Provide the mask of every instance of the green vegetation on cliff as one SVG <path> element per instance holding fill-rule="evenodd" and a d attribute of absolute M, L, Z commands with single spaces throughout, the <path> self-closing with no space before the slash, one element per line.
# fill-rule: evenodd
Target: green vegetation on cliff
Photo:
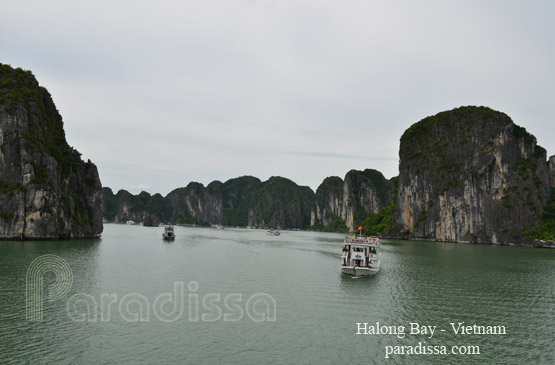
<path fill-rule="evenodd" d="M 535 239 L 544 240 L 555 241 L 555 189 L 552 189 L 551 195 L 542 213 L 540 214 L 541 224 L 535 228 L 531 232 L 531 237 Z"/>
<path fill-rule="evenodd" d="M 374 211 L 382 209 L 392 201 L 393 197 L 393 184 L 392 180 L 387 180 L 380 171 L 372 169 L 366 169 L 362 171 L 351 170 L 344 179 L 351 182 L 350 187 L 351 193 L 348 199 L 348 203 L 354 207 L 354 221 L 353 228 L 360 226 L 370 215 L 374 214 L 371 209 L 369 212 L 370 205 L 368 199 L 369 188 L 375 192 L 377 203 Z"/>
<path fill-rule="evenodd" d="M 195 182 L 191 182 L 184 188 L 178 188 L 169 193 L 166 197 L 173 208 L 172 221 L 179 223 L 208 225 L 206 224 L 226 224 L 223 215 L 221 187 L 222 183 L 218 181 L 214 181 L 205 188 L 202 183 Z"/>
<path fill-rule="evenodd" d="M 342 210 L 344 181 L 339 177 L 335 176 L 325 177 L 322 183 L 318 187 L 315 196 L 314 219 L 313 225 L 307 228 L 310 230 L 320 230 L 324 229 L 324 225 L 327 225 L 337 218 L 341 216 Z"/>
<path fill-rule="evenodd" d="M 342 233 L 348 231 L 348 228 L 343 220 L 339 218 L 336 218 L 322 229 L 323 231 L 330 232 L 338 232 Z"/>
<path fill-rule="evenodd" d="M 65 136 L 62 119 L 52 100 L 50 93 L 43 87 L 39 85 L 33 74 L 20 68 L 13 69 L 8 65 L 0 64 L 0 107 L 9 114 L 15 115 L 23 109 L 27 112 L 28 123 L 27 130 L 15 138 L 24 140 L 25 149 L 29 152 L 37 151 L 52 156 L 57 162 L 63 177 L 67 177 L 71 173 L 76 171 L 81 162 L 80 153 L 68 145 Z"/>
<path fill-rule="evenodd" d="M 231 226 L 242 226 L 244 227 L 248 225 L 248 213 L 252 200 L 252 194 L 263 184 L 258 178 L 250 176 L 243 176 L 237 178 L 231 179 L 222 184 L 221 188 L 223 203 L 224 216 L 227 224 Z"/>
<path fill-rule="evenodd" d="M 555 210 L 553 195 L 546 205 L 550 190 L 547 183 L 545 162 L 546 152 L 525 129 L 514 124 L 507 115 L 485 107 L 470 106 L 439 113 L 412 125 L 401 137 L 400 158 L 400 176 L 387 180 L 378 170 L 349 171 L 344 180 L 334 176 L 326 178 L 314 193 L 310 188 L 299 186 L 291 180 L 281 177 L 272 177 L 264 182 L 252 176 L 239 177 L 225 182 L 215 181 L 205 187 L 198 183 L 191 183 L 185 188 L 176 189 L 165 197 L 158 196 L 158 215 L 169 217 L 176 222 L 202 224 L 220 222 L 233 226 L 259 226 L 289 228 L 304 228 L 327 231 L 346 232 L 362 225 L 364 234 L 392 236 L 421 239 L 456 240 L 471 242 L 523 242 L 523 237 L 553 239 Z M 154 210 L 152 202 L 155 197 L 143 192 L 134 200 L 129 196 L 122 200 L 131 202 L 132 209 Z M 114 215 L 114 209 L 107 198 L 105 202 L 108 220 Z"/>
<path fill-rule="evenodd" d="M 310 188 L 299 186 L 290 180 L 280 177 L 272 177 L 264 183 L 252 176 L 244 176 L 224 182 L 214 181 L 205 188 L 201 183 L 190 182 L 187 187 L 175 189 L 165 197 L 158 194 L 153 195 L 143 192 L 136 196 L 122 189 L 115 196 L 110 188 L 103 188 L 105 218 L 109 221 L 121 222 L 128 219 L 140 221 L 150 214 L 155 214 L 163 222 L 168 222 L 203 225 L 214 224 L 225 224 L 233 226 L 266 226 L 288 228 L 306 228 L 309 224 L 314 202 L 314 194 Z"/>
<path fill-rule="evenodd" d="M 31 72 L 13 68 L 8 65 L 0 64 L 0 130 L 2 143 L 0 147 L 0 176 L 2 182 L 0 192 L 0 204 L 4 211 L 11 211 L 11 219 L 1 227 L 4 236 L 21 239 L 34 238 L 75 238 L 98 237 L 102 231 L 101 184 L 96 167 L 91 161 L 83 162 L 80 153 L 69 146 L 66 140 L 62 119 L 48 91 L 40 85 Z"/>
<path fill-rule="evenodd" d="M 125 190 L 120 190 L 114 195 L 112 190 L 108 187 L 104 187 L 102 190 L 103 196 L 104 214 L 104 218 L 109 221 L 114 221 L 116 216 L 124 205 L 129 209 L 129 217 L 131 218 L 134 214 L 145 215 L 144 212 L 151 214 L 155 214 L 161 221 L 168 222 L 172 215 L 172 209 L 169 201 L 159 194 L 150 195 L 150 194 L 144 191 L 137 195 L 134 195 Z"/>
<path fill-rule="evenodd" d="M 0 180 L 0 192 L 3 194 L 8 194 L 13 197 L 13 193 L 25 191 L 25 186 L 19 182 L 8 183 L 2 180 Z"/>
<path fill-rule="evenodd" d="M 394 224 L 399 226 L 403 237 L 435 240 L 462 241 L 481 243 L 530 243 L 530 233 L 540 222 L 539 214 L 543 211 L 551 189 L 548 182 L 546 150 L 536 144 L 536 139 L 523 128 L 517 125 L 505 114 L 486 107 L 467 106 L 439 113 L 415 123 L 402 134 L 400 149 L 400 168 L 398 200 L 393 215 Z"/>
<path fill-rule="evenodd" d="M 476 170 L 463 166 L 462 161 L 472 158 L 473 149 L 467 148 L 476 142 L 476 136 L 479 135 L 481 140 L 492 140 L 508 125 L 512 124 L 511 119 L 505 114 L 483 106 L 466 106 L 442 112 L 424 119 L 414 124 L 403 133 L 401 139 L 399 156 L 403 166 L 416 164 L 419 170 L 428 174 L 435 191 L 440 192 L 460 185 L 461 176 L 470 174 Z M 492 148 L 491 142 L 477 147 L 483 154 Z M 519 127 L 514 133 L 529 136 L 525 129 Z"/>
<path fill-rule="evenodd" d="M 398 230 L 393 223 L 393 214 L 396 204 L 398 184 L 398 176 L 388 180 L 393 188 L 393 200 L 386 206 L 376 213 L 368 216 L 361 222 L 357 222 L 358 225 L 363 227 L 363 234 L 368 235 L 394 235 L 398 234 Z"/>
<path fill-rule="evenodd" d="M 395 178 L 389 180 L 385 178 L 381 172 L 373 169 L 366 169 L 362 171 L 352 169 L 347 173 L 344 180 L 334 176 L 326 178 L 318 188 L 316 192 L 313 225 L 308 229 L 317 230 L 329 230 L 341 232 L 348 231 L 354 231 L 368 218 L 390 204 L 393 199 L 393 189 Z M 337 224 L 340 219 L 343 225 Z"/>
<path fill-rule="evenodd" d="M 386 179 L 381 172 L 374 169 L 366 169 L 360 172 L 364 176 L 370 181 L 374 188 L 379 202 L 382 203 L 387 203 L 391 200 L 392 196 L 392 186 L 389 180 Z M 360 191 L 361 185 L 355 185 L 352 187 L 353 195 L 358 196 L 360 195 Z"/>
<path fill-rule="evenodd" d="M 392 216 L 394 208 L 394 203 L 391 203 L 378 212 L 369 216 L 360 224 L 363 228 L 362 230 L 363 234 L 368 235 L 380 235 L 389 234 L 393 230 L 392 221 Z"/>
<path fill-rule="evenodd" d="M 288 179 L 282 177 L 274 176 L 265 182 L 257 189 L 253 193 L 251 197 L 250 222 L 257 227 L 262 225 L 273 227 L 305 228 L 309 226 L 310 222 L 310 215 L 313 208 L 314 200 L 314 192 L 308 187 L 300 186 Z"/>
<path fill-rule="evenodd" d="M 316 194 L 318 195 L 319 190 L 320 191 L 325 191 L 327 192 L 332 191 L 336 193 L 337 194 L 342 194 L 344 181 L 340 177 L 336 176 L 331 176 L 324 179 L 317 189 Z"/>

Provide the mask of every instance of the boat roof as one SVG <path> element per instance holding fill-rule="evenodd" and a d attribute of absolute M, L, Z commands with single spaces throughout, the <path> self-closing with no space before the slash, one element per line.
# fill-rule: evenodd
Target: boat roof
<path fill-rule="evenodd" d="M 366 237 L 362 237 L 358 236 L 360 237 L 346 237 L 343 243 L 344 245 L 365 246 L 374 246 L 376 247 L 380 245 L 380 242 L 378 237 L 372 236 Z"/>
<path fill-rule="evenodd" d="M 368 247 L 380 247 L 380 244 L 376 243 L 360 243 L 344 242 L 343 245 L 355 246 Z"/>

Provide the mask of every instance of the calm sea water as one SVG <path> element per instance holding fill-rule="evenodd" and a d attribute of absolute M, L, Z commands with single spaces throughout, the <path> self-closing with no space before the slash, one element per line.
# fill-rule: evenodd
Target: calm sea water
<path fill-rule="evenodd" d="M 355 279 L 341 275 L 339 269 L 342 235 L 306 232 L 284 232 L 278 237 L 267 236 L 264 231 L 239 229 L 176 228 L 177 239 L 170 243 L 162 242 L 160 228 L 107 224 L 101 240 L 53 242 L 0 242 L 0 363 L 117 364 L 245 364 L 258 363 L 281 364 L 444 363 L 555 363 L 555 250 L 440 243 L 383 240 L 381 270 L 376 277 Z M 72 285 L 60 298 L 48 301 L 48 285 L 55 285 L 56 275 L 45 273 L 42 286 L 43 320 L 34 322 L 26 320 L 26 275 L 32 261 L 46 254 L 57 255 L 69 265 L 73 279 Z M 419 346 L 426 346 L 479 346 L 480 355 L 398 354 L 385 359 L 387 346 Z M 162 307 L 166 313 L 183 308 L 180 318 L 157 317 L 154 312 L 155 302 L 162 293 L 173 293 L 175 283 L 183 283 L 185 302 L 169 301 Z M 450 322 L 506 327 L 506 335 L 455 335 L 451 329 Z M 406 326 L 404 339 L 392 334 L 356 335 L 358 322 L 376 326 Z M 96 303 L 97 321 L 76 322 L 73 315 L 87 312 L 85 302 L 76 298 L 91 298 Z M 128 299 L 140 297 L 148 303 L 148 320 L 131 322 L 128 314 L 139 313 L 139 302 Z M 409 323 L 437 327 L 434 336 L 410 333 Z M 275 321 L 272 321 L 271 302 L 275 300 Z M 225 313 L 236 315 L 233 321 L 223 319 Z M 106 314 L 106 307 L 110 307 L 110 318 Z"/>

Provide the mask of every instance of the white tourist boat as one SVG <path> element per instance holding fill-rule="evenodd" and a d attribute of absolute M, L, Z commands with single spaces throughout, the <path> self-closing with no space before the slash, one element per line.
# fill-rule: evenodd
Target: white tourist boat
<path fill-rule="evenodd" d="M 267 230 L 267 235 L 272 236 L 278 236 L 280 235 L 280 231 L 279 230 L 271 229 L 268 232 Z"/>
<path fill-rule="evenodd" d="M 360 235 L 355 237 L 346 237 L 344 241 L 341 259 L 341 273 L 357 277 L 374 275 L 379 271 L 380 263 L 380 242 L 378 237 L 372 236 L 365 237 L 365 236 Z"/>
<path fill-rule="evenodd" d="M 174 227 L 170 225 L 165 227 L 162 236 L 164 240 L 174 240 L 175 238 L 175 236 Z"/>

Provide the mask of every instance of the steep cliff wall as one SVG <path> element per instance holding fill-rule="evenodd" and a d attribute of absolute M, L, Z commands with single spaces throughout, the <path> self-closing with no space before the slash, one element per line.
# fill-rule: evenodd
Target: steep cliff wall
<path fill-rule="evenodd" d="M 316 190 L 315 201 L 315 207 L 314 212 L 311 217 L 311 225 L 313 225 L 317 222 L 323 226 L 326 226 L 336 219 L 343 216 L 343 199 L 344 181 L 340 177 L 332 176 L 325 179 Z"/>
<path fill-rule="evenodd" d="M 154 214 L 147 214 L 143 220 L 143 226 L 150 227 L 157 227 L 159 226 L 161 222 L 158 216 Z"/>
<path fill-rule="evenodd" d="M 549 181 L 551 188 L 554 188 L 555 190 L 555 156 L 551 156 L 549 159 L 548 163 L 549 167 Z"/>
<path fill-rule="evenodd" d="M 302 187 L 287 179 L 279 177 L 273 177 L 264 183 L 252 176 L 245 176 L 229 180 L 224 183 L 217 181 L 210 183 L 205 190 L 200 183 L 190 183 L 187 188 L 177 189 L 166 197 L 172 203 L 174 220 L 189 223 L 191 217 L 212 224 L 226 224 L 230 225 L 293 228 L 303 228 L 309 225 L 311 208 L 314 200 L 314 193 L 307 187 Z"/>
<path fill-rule="evenodd" d="M 248 226 L 249 209 L 252 203 L 253 196 L 254 192 L 261 188 L 262 183 L 258 178 L 250 176 L 244 176 L 232 179 L 231 179 L 222 184 L 221 186 L 224 214 L 227 224 L 231 226 Z"/>
<path fill-rule="evenodd" d="M 288 179 L 281 177 L 272 177 L 263 183 L 251 196 L 250 201 L 251 201 L 248 212 L 248 225 L 255 226 L 279 228 L 304 228 L 309 226 L 311 213 L 314 205 L 314 192 L 308 187 L 300 186 Z"/>
<path fill-rule="evenodd" d="M 141 222 L 153 215 L 159 217 L 162 222 L 209 225 L 207 224 L 218 224 L 236 226 L 245 226 L 295 228 L 303 228 L 309 225 L 311 212 L 314 202 L 314 194 L 310 188 L 299 186 L 290 180 L 274 176 L 264 183 L 252 176 L 244 176 L 224 182 L 214 181 L 206 187 L 196 182 L 189 183 L 187 187 L 175 189 L 164 198 L 157 194 L 152 196 L 145 192 L 135 195 L 121 189 L 115 196 L 110 188 L 103 188 L 105 217 L 107 221 L 121 223 L 131 220 Z"/>
<path fill-rule="evenodd" d="M 150 221 L 154 222 L 158 221 L 167 222 L 171 222 L 172 213 L 173 209 L 169 201 L 165 198 L 158 194 L 151 195 L 144 191 L 137 195 L 134 195 L 125 190 L 120 190 L 114 195 L 112 190 L 107 187 L 102 188 L 104 208 L 104 219 L 109 222 L 124 223 L 130 220 L 137 223 L 144 222 L 146 218 L 150 217 Z"/>
<path fill-rule="evenodd" d="M 130 220 L 136 222 L 142 222 L 144 218 L 148 213 L 142 208 L 139 198 L 124 190 L 120 190 L 115 196 L 110 188 L 104 186 L 103 190 L 104 218 L 107 222 L 124 223 Z"/>
<path fill-rule="evenodd" d="M 0 64 L 0 239 L 37 239 L 82 238 L 99 237 L 102 231 L 102 200 L 101 185 L 96 166 L 89 161 L 83 163 L 79 153 L 68 145 L 65 139 L 62 120 L 47 90 L 41 87 L 30 72 Z"/>
<path fill-rule="evenodd" d="M 326 178 L 318 188 L 316 194 L 316 201 L 311 223 L 313 226 L 317 223 L 325 227 L 339 218 L 345 223 L 347 230 L 352 231 L 370 215 L 376 213 L 392 202 L 393 196 L 393 183 L 385 178 L 379 171 L 371 169 L 367 169 L 363 171 L 353 170 L 348 172 L 343 180 L 338 177 L 332 177 Z"/>
<path fill-rule="evenodd" d="M 205 223 L 226 225 L 223 210 L 222 195 L 220 187 L 221 182 L 213 182 L 205 188 L 202 184 L 195 182 L 191 182 L 184 188 L 175 189 L 166 196 L 170 203 L 173 209 L 172 221 L 176 222 L 187 223 Z"/>
<path fill-rule="evenodd" d="M 426 118 L 410 127 L 401 138 L 399 184 L 393 221 L 404 237 L 446 241 L 462 241 L 482 243 L 529 243 L 531 239 L 527 233 L 539 223 L 538 216 L 550 193 L 545 150 L 536 144 L 536 139 L 519 126 L 515 125 L 507 115 L 484 107 L 462 107 Z"/>
<path fill-rule="evenodd" d="M 344 199 L 343 206 L 342 217 L 350 231 L 354 231 L 356 223 L 362 222 L 368 215 L 376 213 L 392 201 L 392 197 L 393 187 L 391 182 L 386 179 L 379 171 L 371 169 L 367 169 L 363 171 L 352 170 L 346 173 L 343 194 Z"/>

